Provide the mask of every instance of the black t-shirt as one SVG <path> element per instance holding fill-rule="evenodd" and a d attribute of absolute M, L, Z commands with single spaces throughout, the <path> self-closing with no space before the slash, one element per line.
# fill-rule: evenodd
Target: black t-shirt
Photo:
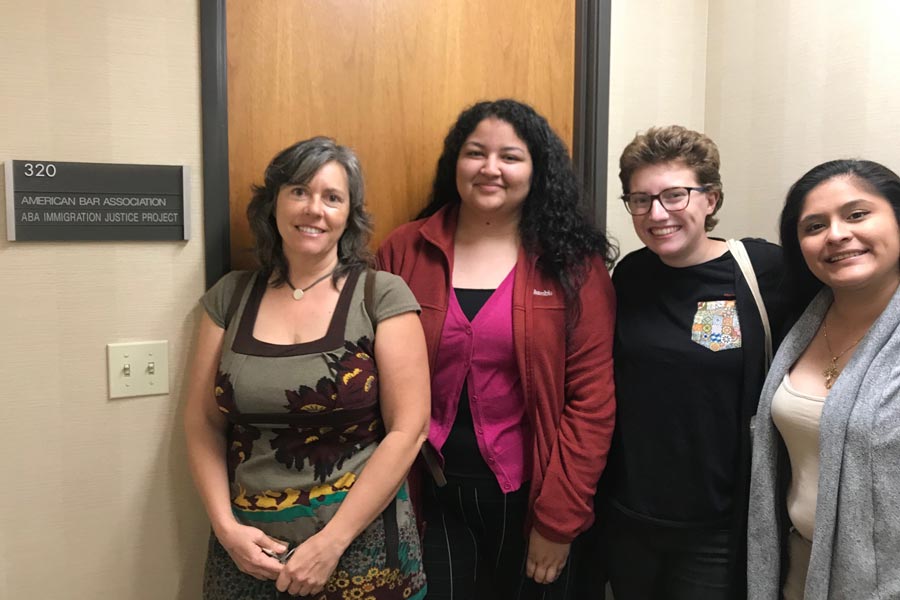
<path fill-rule="evenodd" d="M 617 294 L 617 318 L 614 355 L 617 404 L 617 421 L 610 458 L 611 500 L 617 507 L 638 518 L 674 525 L 707 525 L 726 524 L 733 510 L 740 446 L 740 409 L 743 380 L 743 354 L 735 294 L 735 263 L 729 251 L 715 260 L 685 268 L 670 268 L 651 252 L 642 252 L 618 266 L 612 276 Z"/>

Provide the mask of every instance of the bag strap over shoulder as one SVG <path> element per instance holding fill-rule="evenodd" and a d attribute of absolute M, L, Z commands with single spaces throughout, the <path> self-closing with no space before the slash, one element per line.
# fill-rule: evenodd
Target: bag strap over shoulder
<path fill-rule="evenodd" d="M 239 277 L 235 288 L 233 292 L 225 314 L 225 319 L 226 329 L 230 324 L 232 319 L 237 310 L 244 292 L 253 274 L 253 271 L 246 271 Z"/>
<path fill-rule="evenodd" d="M 730 239 L 726 241 L 728 248 L 738 265 L 749 287 L 758 309 L 765 333 L 765 356 L 766 360 L 765 369 L 766 373 L 773 359 L 773 347 L 771 330 L 767 312 L 760 290 L 753 266 L 750 260 L 744 245 L 740 240 Z"/>

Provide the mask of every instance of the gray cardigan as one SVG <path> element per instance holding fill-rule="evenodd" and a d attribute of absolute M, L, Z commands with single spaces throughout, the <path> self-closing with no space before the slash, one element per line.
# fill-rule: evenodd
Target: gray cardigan
<path fill-rule="evenodd" d="M 876 599 L 900 598 L 900 288 L 868 332 L 826 398 L 821 419 L 819 438 L 820 468 L 812 551 L 804 598 L 822 600 L 855 598 Z M 768 375 L 759 404 L 753 456 L 748 533 L 748 597 L 752 600 L 776 600 L 781 598 L 782 551 L 787 529 L 783 480 L 788 476 L 778 468 L 788 464 L 781 439 L 771 420 L 771 397 L 787 372 L 809 344 L 833 299 L 827 288 L 815 298 L 781 345 Z"/>

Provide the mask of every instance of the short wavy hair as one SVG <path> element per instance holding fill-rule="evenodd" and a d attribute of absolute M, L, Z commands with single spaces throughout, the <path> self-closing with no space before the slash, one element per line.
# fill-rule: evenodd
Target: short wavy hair
<path fill-rule="evenodd" d="M 788 191 L 780 219 L 779 232 L 784 254 L 787 280 L 791 282 L 794 299 L 799 304 L 805 305 L 823 285 L 811 272 L 801 252 L 798 230 L 799 220 L 807 197 L 814 188 L 834 178 L 848 178 L 853 180 L 865 189 L 886 199 L 893 209 L 897 222 L 900 227 L 900 177 L 893 171 L 877 162 L 858 159 L 839 159 L 826 162 L 815 166 L 794 183 Z"/>
<path fill-rule="evenodd" d="M 699 184 L 718 194 L 718 198 L 712 214 L 705 216 L 705 231 L 712 231 L 718 222 L 714 215 L 718 212 L 722 205 L 724 197 L 720 172 L 720 156 L 716 144 L 705 134 L 677 125 L 663 127 L 653 127 L 642 133 L 638 133 L 622 152 L 619 162 L 619 176 L 624 194 L 630 193 L 630 180 L 634 173 L 642 167 L 672 162 L 680 162 L 695 172 Z"/>
<path fill-rule="evenodd" d="M 529 105 L 510 99 L 478 102 L 463 110 L 445 137 L 442 153 L 439 158 L 428 204 L 416 218 L 430 217 L 444 206 L 461 203 L 456 181 L 456 168 L 461 148 L 469 136 L 484 119 L 495 118 L 511 125 L 517 136 L 525 142 L 532 159 L 532 176 L 529 192 L 523 203 L 519 230 L 525 251 L 536 258 L 542 271 L 558 280 L 570 299 L 581 286 L 587 260 L 594 255 L 600 255 L 611 268 L 618 252 L 604 234 L 592 226 L 583 209 L 581 190 L 565 145 L 546 120 Z"/>
<path fill-rule="evenodd" d="M 307 184 L 326 163 L 335 162 L 341 165 L 347 174 L 350 200 L 347 226 L 338 243 L 338 265 L 332 277 L 333 282 L 354 269 L 373 265 L 373 256 L 367 247 L 373 230 L 372 218 L 365 208 L 364 180 L 358 158 L 351 149 L 337 144 L 333 139 L 325 137 L 314 137 L 296 143 L 278 153 L 265 170 L 263 185 L 253 185 L 253 196 L 247 208 L 247 216 L 255 241 L 255 252 L 262 271 L 273 278 L 273 286 L 278 287 L 287 282 L 288 272 L 287 259 L 283 251 L 282 239 L 277 227 L 274 210 L 279 191 L 286 185 Z"/>

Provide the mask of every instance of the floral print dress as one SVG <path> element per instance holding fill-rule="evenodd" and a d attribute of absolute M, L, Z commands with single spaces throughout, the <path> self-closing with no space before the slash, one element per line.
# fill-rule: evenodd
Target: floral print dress
<path fill-rule="evenodd" d="M 214 322 L 226 329 L 215 391 L 218 407 L 229 419 L 226 457 L 233 513 L 241 523 L 257 527 L 272 537 L 296 546 L 321 529 L 335 513 L 385 433 L 378 404 L 378 374 L 373 352 L 375 323 L 401 313 L 420 309 L 402 279 L 386 273 L 355 271 L 347 277 L 327 333 L 322 339 L 294 345 L 274 345 L 255 339 L 252 334 L 266 280 L 254 273 L 230 323 L 224 323 L 227 307 L 242 276 L 238 271 L 225 276 L 201 300 Z M 348 548 L 322 592 L 308 597 L 317 600 L 363 600 L 422 599 L 426 592 L 419 539 L 405 484 L 390 505 Z M 272 581 L 260 581 L 241 572 L 212 535 L 204 580 L 205 600 L 251 600 L 289 597 L 278 593 Z M 374 277 L 370 300 L 365 301 L 365 278 Z"/>

